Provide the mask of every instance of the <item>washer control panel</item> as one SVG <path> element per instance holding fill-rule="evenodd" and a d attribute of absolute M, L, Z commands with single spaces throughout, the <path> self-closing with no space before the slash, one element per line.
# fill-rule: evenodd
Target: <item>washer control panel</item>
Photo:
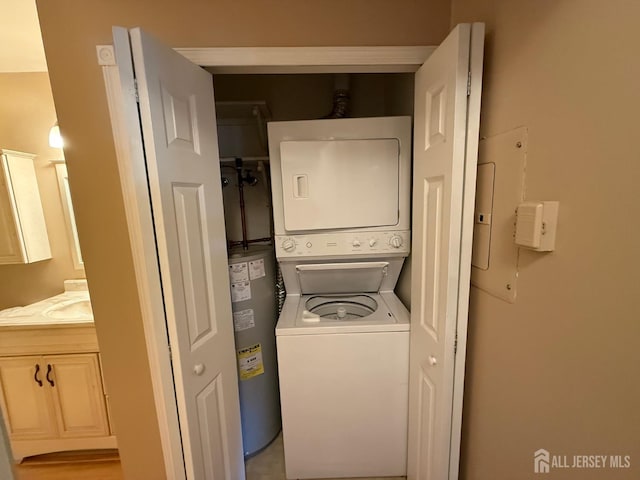
<path fill-rule="evenodd" d="M 277 258 L 290 257 L 322 256 L 341 255 L 351 255 L 355 254 L 368 255 L 381 253 L 408 254 L 410 250 L 410 231 L 393 231 L 387 232 L 373 231 L 375 232 L 341 233 L 298 235 L 276 235 L 275 240 Z"/>

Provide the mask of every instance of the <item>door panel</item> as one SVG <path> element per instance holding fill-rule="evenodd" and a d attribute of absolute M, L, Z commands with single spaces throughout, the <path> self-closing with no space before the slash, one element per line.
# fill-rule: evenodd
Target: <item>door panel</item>
<path fill-rule="evenodd" d="M 473 195 L 474 185 L 465 185 L 467 135 L 478 135 L 477 124 L 474 132 L 467 132 L 468 108 L 467 88 L 471 34 L 471 25 L 465 24 L 456 27 L 416 74 L 415 82 L 413 202 L 412 317 L 410 364 L 408 479 L 440 480 L 449 478 L 454 387 L 455 347 L 459 302 L 468 301 L 468 286 L 461 285 L 460 268 L 463 210 L 463 199 L 468 189 Z"/>
<path fill-rule="evenodd" d="M 432 456 L 433 449 L 432 445 L 435 440 L 435 435 L 434 431 L 435 425 L 435 389 L 431 379 L 421 371 L 420 378 L 420 388 L 418 404 L 420 409 L 419 427 L 420 435 L 419 440 L 418 451 L 422 452 L 419 459 L 419 465 L 418 472 L 428 472 L 434 460 Z"/>
<path fill-rule="evenodd" d="M 195 95 L 182 96 L 171 93 L 163 83 L 161 87 L 162 95 L 162 105 L 164 110 L 165 132 L 168 147 L 173 148 L 181 148 L 199 154 L 198 131 L 198 126 L 195 101 L 196 101 Z"/>
<path fill-rule="evenodd" d="M 182 280 L 185 286 L 186 316 L 186 324 L 191 348 L 197 348 L 198 344 L 208 341 L 217 333 L 216 323 L 212 321 L 215 317 L 215 299 L 211 291 L 213 287 L 211 265 L 207 255 L 207 236 L 206 225 L 207 211 L 203 196 L 204 188 L 202 184 L 173 185 L 173 195 L 176 219 L 181 266 Z"/>
<path fill-rule="evenodd" d="M 22 263 L 24 256 L 24 245 L 22 241 L 18 236 L 19 226 L 16 222 L 17 218 L 17 214 L 15 210 L 15 199 L 13 198 L 11 180 L 8 165 L 4 156 L 0 156 L 0 233 L 0 264 Z"/>
<path fill-rule="evenodd" d="M 222 379 L 220 373 L 197 397 L 198 415 L 201 422 L 201 440 L 204 449 L 212 452 L 212 455 L 206 456 L 204 466 L 206 476 L 203 478 L 231 478 L 224 473 L 228 471 L 228 465 L 215 461 L 216 458 L 225 458 L 225 452 L 228 448 L 224 436 L 220 434 L 223 430 L 224 411 L 223 406 Z"/>
<path fill-rule="evenodd" d="M 140 112 L 168 331 L 171 343 L 175 382 L 187 476 L 191 479 L 211 478 L 242 479 L 244 475 L 233 329 L 227 267 L 227 259 L 212 79 L 210 74 L 146 35 L 138 29 L 130 30 L 134 67 L 139 88 Z"/>
<path fill-rule="evenodd" d="M 441 308 L 438 277 L 439 273 L 438 262 L 441 256 L 442 215 L 443 177 L 440 176 L 423 180 L 423 197 L 421 202 L 423 214 L 422 223 L 422 239 L 423 237 L 421 256 L 423 260 L 422 278 L 420 296 L 420 300 L 423 305 L 422 309 L 416 312 L 420 319 L 420 325 L 437 343 L 440 326 L 438 320 L 441 313 Z"/>
<path fill-rule="evenodd" d="M 57 437 L 55 414 L 52 408 L 45 378 L 46 368 L 41 357 L 36 356 L 0 358 L 0 385 L 2 389 L 0 397 L 8 432 L 12 440 L 27 440 L 53 438 Z"/>
<path fill-rule="evenodd" d="M 98 362 L 97 354 L 74 354 L 70 355 L 44 356 L 44 363 L 49 371 L 45 385 L 51 392 L 56 409 L 60 437 L 103 436 L 109 435 L 109 430 Z"/>

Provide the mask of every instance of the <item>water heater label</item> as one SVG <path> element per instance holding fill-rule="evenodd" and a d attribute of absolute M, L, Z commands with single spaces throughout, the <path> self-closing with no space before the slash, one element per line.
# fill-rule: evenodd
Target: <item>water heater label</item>
<path fill-rule="evenodd" d="M 245 309 L 233 313 L 234 327 L 235 331 L 241 331 L 249 329 L 255 327 L 254 313 L 254 309 Z"/>
<path fill-rule="evenodd" d="M 258 259 L 260 260 L 249 261 L 249 272 L 250 280 L 255 280 L 261 278 L 265 276 L 265 272 L 264 259 Z"/>
<path fill-rule="evenodd" d="M 240 380 L 247 380 L 256 376 L 263 374 L 264 370 L 261 347 L 260 343 L 237 350 Z"/>
<path fill-rule="evenodd" d="M 238 302 L 251 299 L 251 287 L 249 281 L 243 281 L 245 282 L 233 283 L 231 285 L 231 298 L 232 302 Z"/>
<path fill-rule="evenodd" d="M 249 280 L 248 267 L 247 262 L 242 262 L 244 263 L 240 263 L 229 265 L 229 273 L 230 283 L 244 282 Z"/>

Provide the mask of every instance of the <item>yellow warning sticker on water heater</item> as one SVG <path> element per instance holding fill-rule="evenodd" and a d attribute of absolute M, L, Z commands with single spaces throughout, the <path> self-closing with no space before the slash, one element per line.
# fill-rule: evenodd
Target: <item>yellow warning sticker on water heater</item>
<path fill-rule="evenodd" d="M 240 380 L 247 380 L 264 373 L 264 369 L 262 355 L 261 344 L 260 343 L 243 348 L 242 348 L 237 351 L 239 371 Z"/>

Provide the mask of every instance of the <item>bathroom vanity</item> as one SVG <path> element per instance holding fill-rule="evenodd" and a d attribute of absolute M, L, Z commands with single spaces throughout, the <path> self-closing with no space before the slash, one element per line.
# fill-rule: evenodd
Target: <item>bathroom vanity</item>
<path fill-rule="evenodd" d="M 66 292 L 37 303 L 0 312 L 0 404 L 11 442 L 14 458 L 18 461 L 27 456 L 67 450 L 117 448 L 116 438 L 109 422 L 108 399 L 102 378 L 98 345 L 88 292 L 82 289 L 82 282 L 65 282 Z"/>

